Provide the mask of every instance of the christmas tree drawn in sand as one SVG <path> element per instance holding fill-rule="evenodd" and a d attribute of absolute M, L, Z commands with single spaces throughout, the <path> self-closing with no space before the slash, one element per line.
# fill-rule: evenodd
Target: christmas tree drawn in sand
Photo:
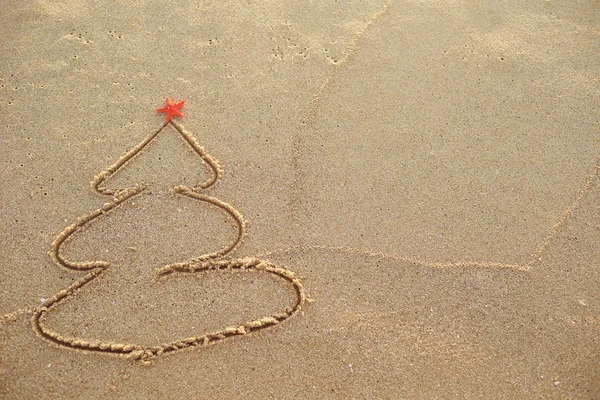
<path fill-rule="evenodd" d="M 227 257 L 237 246 L 245 235 L 246 222 L 240 213 L 228 203 L 203 193 L 216 183 L 222 172 L 218 162 L 199 145 L 191 134 L 171 117 L 183 115 L 178 111 L 184 102 L 174 104 L 167 97 L 167 105 L 156 110 L 166 114 L 165 121 L 159 129 L 145 139 L 104 171 L 93 178 L 92 187 L 95 192 L 111 198 L 102 207 L 78 219 L 62 231 L 55 239 L 49 254 L 57 266 L 88 273 L 44 302 L 35 311 L 32 319 L 34 330 L 43 338 L 55 344 L 73 349 L 127 356 L 144 361 L 151 359 L 159 355 L 193 347 L 205 346 L 235 336 L 244 335 L 279 324 L 297 313 L 307 300 L 301 281 L 293 271 L 257 258 L 232 259 Z M 204 182 L 193 186 L 179 185 L 168 188 L 171 194 L 191 199 L 201 206 L 208 206 L 221 212 L 233 221 L 236 229 L 235 238 L 221 249 L 203 254 L 186 261 L 164 265 L 153 271 L 152 267 L 146 268 L 147 276 L 155 280 L 165 279 L 175 274 L 206 273 L 219 271 L 258 272 L 272 275 L 287 283 L 296 294 L 293 303 L 279 312 L 232 325 L 212 332 L 200 332 L 194 336 L 175 338 L 165 343 L 153 345 L 121 342 L 99 338 L 89 339 L 58 331 L 45 323 L 50 313 L 65 304 L 79 301 L 75 295 L 85 287 L 87 291 L 102 291 L 104 282 L 98 283 L 107 272 L 123 266 L 115 266 L 106 261 L 71 261 L 63 254 L 62 247 L 68 242 L 76 242 L 76 233 L 85 230 L 90 225 L 119 210 L 143 194 L 150 194 L 158 188 L 140 184 L 118 189 L 111 189 L 106 186 L 106 181 L 133 161 L 170 124 L 205 164 L 211 176 Z"/>

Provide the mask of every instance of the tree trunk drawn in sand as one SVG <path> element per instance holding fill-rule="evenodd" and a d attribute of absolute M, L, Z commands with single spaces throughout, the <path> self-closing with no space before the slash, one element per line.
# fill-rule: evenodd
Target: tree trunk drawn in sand
<path fill-rule="evenodd" d="M 278 324 L 298 312 L 307 299 L 301 282 L 294 272 L 257 258 L 230 259 L 226 257 L 240 242 L 245 234 L 245 222 L 242 216 L 235 208 L 217 198 L 206 195 L 203 191 L 213 186 L 221 175 L 221 169 L 216 159 L 209 155 L 183 127 L 168 116 L 166 121 L 160 128 L 123 156 L 106 170 L 94 177 L 91 187 L 100 194 L 111 197 L 110 201 L 91 213 L 77 219 L 75 223 L 65 228 L 55 239 L 49 254 L 57 265 L 73 270 L 89 272 L 71 285 L 45 301 L 34 313 L 32 321 L 35 331 L 43 338 L 58 345 L 74 349 L 123 355 L 146 361 L 159 355 L 191 347 L 203 346 L 221 341 L 229 337 L 243 335 Z M 94 280 L 104 274 L 111 268 L 117 268 L 106 261 L 96 261 L 76 262 L 68 260 L 63 254 L 61 248 L 75 233 L 108 213 L 112 213 L 121 206 L 142 193 L 149 193 L 152 188 L 139 184 L 121 189 L 108 189 L 104 183 L 137 155 L 165 129 L 170 123 L 185 141 L 206 164 L 210 173 L 208 180 L 195 186 L 186 186 L 182 185 L 171 187 L 170 191 L 177 196 L 183 196 L 219 210 L 233 220 L 237 228 L 235 239 L 219 250 L 203 254 L 187 261 L 165 265 L 158 269 L 158 280 L 172 274 L 216 271 L 220 270 L 259 271 L 277 276 L 293 287 L 295 294 L 293 305 L 282 310 L 278 313 L 227 327 L 214 332 L 201 332 L 196 336 L 176 338 L 167 343 L 151 346 L 135 343 L 120 343 L 107 340 L 89 340 L 59 333 L 45 325 L 47 314 L 56 309 L 84 286 L 89 285 L 87 290 L 103 290 L 102 283 L 98 284 Z"/>

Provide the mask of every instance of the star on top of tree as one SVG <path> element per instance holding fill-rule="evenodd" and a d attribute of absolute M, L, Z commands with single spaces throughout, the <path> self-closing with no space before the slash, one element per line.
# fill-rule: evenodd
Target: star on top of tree
<path fill-rule="evenodd" d="M 166 104 L 162 107 L 155 110 L 160 113 L 165 113 L 165 123 L 170 121 L 171 117 L 175 116 L 179 117 L 183 117 L 183 114 L 179 110 L 183 105 L 185 101 L 183 100 L 177 103 L 173 103 L 170 98 L 166 97 Z"/>

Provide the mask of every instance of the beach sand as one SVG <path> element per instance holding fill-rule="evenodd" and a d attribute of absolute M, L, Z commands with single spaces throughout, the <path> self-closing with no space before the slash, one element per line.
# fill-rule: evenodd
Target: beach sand
<path fill-rule="evenodd" d="M 279 398 L 600 398 L 600 153 L 597 146 L 600 123 L 600 6 L 595 2 L 540 1 L 476 2 L 449 1 L 281 2 L 119 2 L 111 3 L 37 1 L 4 3 L 0 41 L 0 175 L 0 398 Z M 184 102 L 181 116 L 167 123 L 157 110 L 167 98 Z"/>

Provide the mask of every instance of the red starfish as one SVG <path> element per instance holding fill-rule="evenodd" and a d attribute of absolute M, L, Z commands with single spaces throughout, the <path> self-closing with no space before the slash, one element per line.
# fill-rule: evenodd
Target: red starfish
<path fill-rule="evenodd" d="M 157 108 L 156 111 L 160 113 L 165 113 L 165 122 L 169 122 L 172 116 L 184 117 L 183 115 L 179 110 L 183 105 L 185 101 L 181 100 L 179 103 L 173 103 L 167 96 L 165 105 L 161 108 Z"/>

